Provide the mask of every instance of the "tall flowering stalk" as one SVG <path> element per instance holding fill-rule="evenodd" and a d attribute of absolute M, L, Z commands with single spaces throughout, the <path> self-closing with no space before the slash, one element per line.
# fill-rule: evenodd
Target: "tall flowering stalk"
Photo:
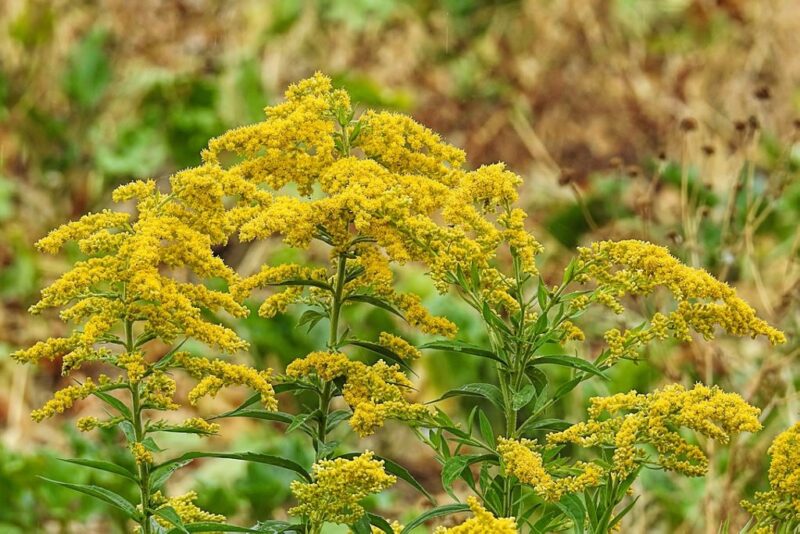
<path fill-rule="evenodd" d="M 445 394 L 483 397 L 503 413 L 504 430 L 498 437 L 481 408 L 472 411 L 465 431 L 442 412 L 438 414 L 439 427 L 419 436 L 435 450 L 443 464 L 442 480 L 446 490 L 461 478 L 497 517 L 515 517 L 519 528 L 535 532 L 574 529 L 600 533 L 616 527 L 630 507 L 618 509 L 642 467 L 649 466 L 696 476 L 705 474 L 709 462 L 701 448 L 685 439 L 682 428 L 726 444 L 735 433 L 760 431 L 759 410 L 748 405 L 740 396 L 699 384 L 688 390 L 677 384 L 644 396 L 635 392 L 592 400 L 589 422 L 573 424 L 547 417 L 548 409 L 563 401 L 568 393 L 588 379 L 608 380 L 606 372 L 620 361 L 636 359 L 646 344 L 671 337 L 681 341 L 692 341 L 692 331 L 711 340 L 717 327 L 732 335 L 765 336 L 774 344 L 785 342 L 783 334 L 765 322 L 730 287 L 700 270 L 685 266 L 661 247 L 638 241 L 600 242 L 582 250 L 566 269 L 561 285 L 549 288 L 532 267 L 529 250 L 521 254 L 514 235 L 504 238 L 511 260 L 511 273 L 505 277 L 495 269 L 474 264 L 467 273 L 458 267 L 448 277 L 464 300 L 482 316 L 488 336 L 488 348 L 447 341 L 430 343 L 427 347 L 476 355 L 495 361 L 498 383 L 468 384 Z M 585 342 L 585 333 L 577 326 L 587 307 L 596 303 L 619 315 L 626 312 L 622 296 L 648 296 L 660 288 L 668 290 L 676 304 L 671 311 L 653 313 L 636 328 L 623 330 L 612 328 L 604 333 L 606 347 L 591 362 L 566 352 L 571 342 Z M 598 450 L 589 461 L 577 461 L 560 453 L 566 443 Z M 546 370 L 555 365 L 573 369 L 569 381 L 558 383 Z M 498 221 L 509 212 L 509 206 L 482 205 L 487 216 L 499 211 Z M 477 481 L 473 474 L 472 465 L 481 467 Z M 579 287 L 593 282 L 589 289 Z"/>
<path fill-rule="evenodd" d="M 269 370 L 259 371 L 243 365 L 197 356 L 179 350 L 186 340 L 194 339 L 229 354 L 247 347 L 233 330 L 205 319 L 205 311 L 226 311 L 234 317 L 243 317 L 247 310 L 226 292 L 210 289 L 199 282 L 180 281 L 192 277 L 198 280 L 220 279 L 229 284 L 237 282 L 237 275 L 212 253 L 211 245 L 219 240 L 199 226 L 191 199 L 177 186 L 169 196 L 158 191 L 153 181 L 130 183 L 114 191 L 115 202 L 135 200 L 136 215 L 106 210 L 61 226 L 36 244 L 44 252 L 55 253 L 68 241 L 75 241 L 85 257 L 43 291 L 41 300 L 30 309 L 35 314 L 52 307 L 61 308 L 61 319 L 77 324 L 67 337 L 49 339 L 13 354 L 19 362 L 36 363 L 42 360 L 60 360 L 63 374 L 73 376 L 76 383 L 63 388 L 31 415 L 37 421 L 65 412 L 80 400 L 95 396 L 106 406 L 106 417 L 87 416 L 77 420 L 78 429 L 117 428 L 131 454 L 131 465 L 120 465 L 98 460 L 75 459 L 70 462 L 116 474 L 139 487 L 139 503 L 133 503 L 105 488 L 61 482 L 57 483 L 107 502 L 133 520 L 143 534 L 162 532 L 162 527 L 184 528 L 192 524 L 220 523 L 226 518 L 203 511 L 194 504 L 195 493 L 169 498 L 162 488 L 173 471 L 204 453 L 158 463 L 155 458 L 162 452 L 154 438 L 163 431 L 207 435 L 217 433 L 219 425 L 197 417 L 175 422 L 159 416 L 178 409 L 174 372 L 183 371 L 199 382 L 187 395 L 191 405 L 205 395 L 215 395 L 223 386 L 244 385 L 256 390 L 266 410 L 277 408 Z M 171 347 L 165 354 L 158 341 Z"/>
<path fill-rule="evenodd" d="M 784 341 L 783 334 L 759 318 L 734 290 L 703 271 L 685 266 L 664 248 L 638 241 L 600 242 L 580 250 L 556 287 L 546 285 L 535 264 L 542 247 L 525 228 L 526 213 L 515 206 L 522 179 L 499 164 L 466 170 L 464 153 L 406 116 L 383 112 L 354 113 L 348 95 L 319 74 L 289 87 L 284 103 L 266 109 L 266 120 L 227 132 L 210 141 L 199 166 L 173 175 L 170 195 L 161 194 L 152 182 L 134 182 L 115 191 L 115 201 L 136 200 L 137 218 L 108 210 L 66 225 L 39 242 L 42 249 L 53 252 L 72 239 L 88 257 L 46 290 L 33 311 L 63 306 L 62 318 L 82 323 L 69 337 L 48 340 L 15 355 L 24 362 L 61 358 L 65 374 L 97 363 L 118 369 L 114 376 L 89 377 L 61 391 L 33 415 L 36 420 L 68 410 L 76 400 L 94 395 L 110 406 L 112 417 L 79 420 L 80 428 L 119 427 L 132 454 L 134 468 L 76 459 L 76 463 L 122 475 L 140 488 L 138 506 L 102 488 L 61 483 L 114 504 L 140 525 L 141 532 L 225 530 L 224 519 L 195 507 L 193 493 L 168 499 L 161 490 L 170 473 L 197 457 L 219 457 L 265 463 L 294 471 L 292 521 L 266 521 L 254 529 L 319 534 L 327 523 L 342 523 L 358 534 L 410 532 L 432 518 L 470 511 L 472 516 L 453 528 L 438 527 L 437 534 L 575 531 L 601 533 L 617 528 L 632 504 L 620 507 L 642 467 L 659 468 L 697 477 L 707 471 L 708 457 L 686 432 L 726 443 L 737 433 L 759 431 L 758 409 L 714 386 L 668 386 L 647 394 L 632 392 L 591 400 L 588 421 L 571 424 L 547 415 L 584 381 L 609 379 L 608 370 L 623 360 L 635 360 L 653 340 L 713 338 L 719 329 L 736 336 L 765 336 L 773 345 Z M 279 423 L 306 435 L 316 455 L 310 470 L 287 459 L 252 453 L 189 453 L 156 464 L 159 449 L 151 434 L 166 431 L 216 433 L 217 423 L 196 418 L 177 424 L 154 418 L 154 412 L 178 409 L 171 371 L 182 370 L 199 382 L 187 396 L 190 404 L 229 385 L 246 385 L 256 391 L 242 406 L 212 418 L 247 417 Z M 442 487 L 455 498 L 459 479 L 473 493 L 465 501 L 432 508 L 403 527 L 366 511 L 361 500 L 391 486 L 400 478 L 431 497 L 403 466 L 369 452 L 343 452 L 345 442 L 377 433 L 390 418 L 408 424 L 442 463 Z M 299 326 L 326 329 L 326 343 L 309 354 L 301 354 L 280 374 L 179 351 L 189 337 L 230 353 L 247 346 L 232 330 L 204 319 L 204 312 L 223 310 L 237 318 L 248 314 L 242 302 L 253 295 L 263 300 L 258 313 L 268 319 L 302 304 Z M 463 385 L 443 395 L 482 398 L 498 412 L 498 425 L 477 405 L 463 424 L 415 399 L 409 371 L 423 350 L 451 351 L 490 360 L 496 373 L 485 382 Z M 423 264 L 439 293 L 453 292 L 477 313 L 489 339 L 485 347 L 456 340 L 456 327 L 448 318 L 431 315 L 416 294 L 398 291 L 394 272 L 410 262 Z M 672 295 L 673 308 L 645 314 L 638 327 L 605 330 L 603 349 L 590 361 L 571 353 L 572 344 L 586 340 L 579 323 L 590 305 L 629 315 L 627 296 L 645 299 L 657 291 Z M 233 234 L 243 242 L 272 239 L 305 252 L 301 263 L 277 264 L 269 260 L 254 274 L 239 276 L 211 251 Z M 761 524 L 771 524 L 764 514 L 785 509 L 793 493 L 789 435 L 776 441 L 771 479 L 775 490 L 751 505 Z M 417 347 L 393 331 L 368 339 L 357 322 L 348 323 L 343 312 L 348 306 L 372 306 L 405 321 L 407 328 L 440 338 Z M 275 394 L 292 391 L 300 405 L 296 413 L 279 412 Z M 182 280 L 186 270 L 197 279 L 222 279 L 229 293 Z M 554 365 L 569 369 L 569 379 L 558 381 L 550 371 Z M 157 338 L 172 348 L 161 357 L 152 346 Z"/>

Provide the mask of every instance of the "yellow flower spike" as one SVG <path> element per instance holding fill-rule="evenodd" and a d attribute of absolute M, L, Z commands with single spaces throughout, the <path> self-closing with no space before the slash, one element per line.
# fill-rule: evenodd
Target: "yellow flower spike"
<path fill-rule="evenodd" d="M 131 453 L 133 454 L 135 462 L 138 464 L 152 464 L 154 460 L 152 453 L 140 442 L 136 442 L 130 445 Z"/>
<path fill-rule="evenodd" d="M 393 485 L 396 481 L 396 477 L 385 473 L 382 460 L 375 460 L 372 452 L 367 451 L 351 460 L 342 458 L 318 461 L 312 468 L 313 483 L 294 481 L 291 485 L 291 490 L 299 504 L 289 510 L 290 515 L 307 517 L 315 525 L 320 525 L 325 522 L 351 524 L 357 521 L 366 512 L 359 502 L 368 495 L 377 493 Z"/>
<path fill-rule="evenodd" d="M 500 437 L 498 441 L 498 450 L 506 473 L 517 478 L 523 483 L 531 486 L 538 495 L 547 501 L 554 502 L 558 501 L 564 494 L 581 492 L 586 488 L 600 485 L 605 470 L 595 464 L 583 462 L 577 462 L 574 467 L 581 471 L 577 475 L 561 477 L 555 477 L 546 470 L 541 454 L 533 450 L 535 443 L 528 439 L 515 440 Z"/>
<path fill-rule="evenodd" d="M 743 432 L 756 432 L 762 428 L 758 418 L 760 410 L 748 404 L 738 394 L 725 392 L 718 388 L 698 384 L 688 390 L 677 383 L 645 395 L 632 392 L 604 397 L 595 397 L 590 400 L 589 420 L 574 425 L 560 432 L 549 434 L 546 439 L 550 445 L 573 443 L 586 447 L 610 446 L 614 448 L 614 473 L 624 478 L 647 457 L 642 445 L 652 445 L 658 453 L 658 461 L 665 469 L 672 470 L 691 476 L 698 476 L 706 473 L 708 460 L 700 448 L 687 442 L 677 431 L 683 427 L 723 443 L 728 443 L 732 435 Z M 609 414 L 604 420 L 603 414 Z"/>
<path fill-rule="evenodd" d="M 49 400 L 40 408 L 31 412 L 31 416 L 34 421 L 40 422 L 46 418 L 63 413 L 72 407 L 76 401 L 85 399 L 98 390 L 98 386 L 92 379 L 87 377 L 83 384 L 69 386 L 58 391 L 54 394 L 53 398 Z"/>
<path fill-rule="evenodd" d="M 757 492 L 752 501 L 742 501 L 741 505 L 757 520 L 757 532 L 773 532 L 787 526 L 795 524 L 800 520 L 800 423 L 797 423 L 777 436 L 769 448 L 770 464 L 768 475 L 770 484 L 770 490 L 765 492 Z"/>
<path fill-rule="evenodd" d="M 466 500 L 474 516 L 463 523 L 457 526 L 451 528 L 439 527 L 435 528 L 434 534 L 518 534 L 515 518 L 497 518 L 482 506 L 476 497 L 471 496 Z"/>
<path fill-rule="evenodd" d="M 785 343 L 785 335 L 756 316 L 755 311 L 737 295 L 735 290 L 726 284 L 717 280 L 704 270 L 688 267 L 672 256 L 666 248 L 642 241 L 627 240 L 617 242 L 605 241 L 592 244 L 589 248 L 580 248 L 580 259 L 585 269 L 585 277 L 596 281 L 600 289 L 595 298 L 617 311 L 622 311 L 616 297 L 626 294 L 637 295 L 648 295 L 660 286 L 667 288 L 672 294 L 677 303 L 677 310 L 658 318 L 657 335 L 663 337 L 667 329 L 673 331 L 677 339 L 691 341 L 689 331 L 694 330 L 707 339 L 713 338 L 715 325 L 732 335 L 756 337 L 763 334 L 773 344 Z"/>
<path fill-rule="evenodd" d="M 298 378 L 315 375 L 325 381 L 330 381 L 344 376 L 343 398 L 354 412 L 349 424 L 360 436 L 365 437 L 374 433 L 378 428 L 382 427 L 387 419 L 395 419 L 413 422 L 422 420 L 432 414 L 431 409 L 425 405 L 409 402 L 406 396 L 412 385 L 410 381 L 397 365 L 388 365 L 382 360 L 370 366 L 358 361 L 351 361 L 345 354 L 328 352 L 314 352 L 301 359 L 297 359 L 288 366 L 286 372 L 289 377 Z"/>
<path fill-rule="evenodd" d="M 220 360 L 213 360 L 201 357 L 193 356 L 185 352 L 177 352 L 174 357 L 174 361 L 192 376 L 200 381 L 189 394 L 190 403 L 194 404 L 202 397 L 208 395 L 214 397 L 221 388 L 236 385 L 245 385 L 261 394 L 261 402 L 267 410 L 277 410 L 277 401 L 273 387 L 270 381 L 272 376 L 272 370 L 261 371 L 245 365 L 231 363 Z"/>
<path fill-rule="evenodd" d="M 154 504 L 160 508 L 167 507 L 173 508 L 180 518 L 183 523 L 187 524 L 199 522 L 210 522 L 221 523 L 225 521 L 226 517 L 220 514 L 214 514 L 201 509 L 195 503 L 198 497 L 197 492 L 191 491 L 187 493 L 176 497 L 169 498 L 165 498 L 158 491 L 153 498 Z M 159 517 L 155 517 L 159 524 L 166 528 L 172 528 L 173 524 Z"/>
<path fill-rule="evenodd" d="M 379 343 L 385 347 L 399 355 L 402 359 L 409 361 L 417 359 L 421 357 L 421 352 L 417 348 L 398 336 L 385 332 L 381 332 L 379 336 Z"/>
<path fill-rule="evenodd" d="M 57 253 L 66 242 L 83 240 L 103 230 L 111 228 L 118 228 L 128 223 L 130 215 L 126 213 L 113 212 L 109 210 L 104 210 L 98 213 L 85 215 L 76 221 L 65 224 L 49 233 L 48 235 L 37 242 L 36 246 L 39 250 L 53 254 Z"/>

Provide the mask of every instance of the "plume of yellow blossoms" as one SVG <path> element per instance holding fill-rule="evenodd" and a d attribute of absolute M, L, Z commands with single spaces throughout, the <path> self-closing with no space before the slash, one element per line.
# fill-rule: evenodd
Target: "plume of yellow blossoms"
<path fill-rule="evenodd" d="M 586 488 L 596 486 L 602 483 L 604 473 L 604 469 L 594 463 L 577 462 L 574 467 L 579 473 L 571 476 L 555 477 L 545 469 L 543 458 L 540 453 L 534 450 L 536 442 L 526 439 L 517 440 L 499 437 L 497 450 L 501 457 L 506 474 L 513 476 L 520 480 L 523 484 L 530 485 L 539 496 L 548 502 L 558 502 L 564 494 L 581 492 Z"/>
<path fill-rule="evenodd" d="M 439 527 L 434 531 L 434 534 L 518 534 L 515 518 L 497 518 L 483 507 L 475 496 L 471 496 L 466 500 L 474 516 L 457 526 L 449 528 Z"/>
<path fill-rule="evenodd" d="M 350 360 L 345 354 L 330 352 L 315 352 L 294 361 L 287 368 L 287 376 L 297 379 L 314 375 L 327 382 L 340 378 L 346 380 L 341 394 L 353 411 L 349 422 L 353 429 L 362 437 L 368 436 L 384 425 L 385 420 L 390 418 L 413 422 L 423 420 L 431 415 L 430 408 L 421 404 L 409 402 L 405 397 L 413 385 L 397 365 L 388 365 L 382 360 L 371 366 L 361 362 Z"/>
<path fill-rule="evenodd" d="M 412 324 L 427 332 L 452 335 L 455 327 L 447 319 L 431 317 L 415 296 L 395 293 L 390 264 L 420 261 L 428 265 L 437 286 L 445 291 L 450 276 L 459 268 L 468 273 L 472 265 L 486 267 L 503 240 L 516 249 L 529 272 L 535 272 L 534 257 L 540 247 L 523 228 L 525 213 L 508 207 L 517 199 L 516 189 L 522 179 L 496 164 L 473 171 L 463 170 L 464 152 L 443 142 L 437 134 L 401 114 L 369 111 L 355 119 L 347 93 L 333 88 L 330 79 L 319 73 L 288 88 L 285 103 L 266 109 L 266 121 L 232 130 L 212 140 L 203 154 L 203 165 L 185 172 L 186 182 L 220 183 L 229 191 L 242 191 L 235 206 L 228 211 L 225 228 L 237 227 L 242 241 L 280 236 L 289 247 L 308 248 L 314 238 L 332 245 L 332 258 L 343 255 L 351 262 L 364 268 L 357 280 L 351 280 L 348 289 L 370 291 L 403 310 Z M 243 292 L 264 283 L 273 285 L 300 275 L 305 267 L 294 266 L 255 275 L 260 282 L 244 283 Z M 266 315 L 280 311 L 303 293 L 292 286 L 263 310 Z M 229 152 L 238 157 L 233 165 L 224 165 Z"/>
<path fill-rule="evenodd" d="M 396 477 L 385 472 L 383 467 L 384 461 L 374 459 L 372 452 L 367 451 L 351 460 L 343 458 L 319 461 L 312 466 L 313 482 L 308 483 L 297 481 L 292 482 L 291 490 L 298 502 L 297 506 L 289 510 L 290 514 L 307 518 L 313 525 L 318 527 L 327 522 L 345 524 L 352 524 L 362 517 L 366 510 L 358 503 L 368 495 L 378 493 L 393 485 L 396 481 Z"/>
<path fill-rule="evenodd" d="M 114 381 L 102 375 L 98 384 L 87 378 L 81 385 L 65 387 L 32 416 L 37 420 L 66 411 L 75 401 L 93 394 L 124 387 L 136 387 L 145 405 L 151 409 L 176 410 L 174 380 L 166 371 L 183 365 L 212 394 L 223 385 L 247 384 L 261 392 L 265 406 L 275 408 L 275 403 L 268 373 L 220 362 L 199 365 L 197 360 L 182 356 L 160 363 L 151 360 L 140 347 L 156 338 L 171 344 L 179 338 L 193 338 L 229 354 L 247 346 L 233 330 L 205 319 L 205 311 L 226 311 L 236 317 L 244 317 L 248 310 L 226 292 L 213 290 L 200 283 L 177 281 L 191 275 L 200 280 L 221 279 L 229 284 L 238 282 L 237 276 L 210 248 L 226 239 L 207 212 L 215 211 L 209 205 L 216 198 L 220 222 L 225 219 L 221 192 L 215 197 L 221 183 L 207 184 L 207 191 L 185 183 L 180 174 L 172 178 L 173 189 L 169 195 L 160 192 L 153 181 L 139 181 L 121 186 L 112 194 L 115 202 L 134 201 L 137 216 L 107 210 L 86 216 L 57 228 L 37 243 L 38 249 L 56 254 L 67 241 L 75 241 L 87 257 L 43 290 L 41 300 L 30 309 L 33 314 L 51 307 L 62 307 L 61 318 L 79 325 L 69 336 L 45 340 L 15 353 L 14 358 L 25 363 L 61 359 L 64 375 L 87 362 L 101 362 L 121 369 L 125 374 Z M 85 429 L 101 426 L 99 421 L 84 419 L 80 426 Z"/>
<path fill-rule="evenodd" d="M 655 338 L 665 339 L 671 331 L 678 340 L 691 341 L 690 331 L 698 332 L 706 339 L 713 339 L 715 327 L 720 327 L 731 335 L 756 337 L 763 334 L 773 344 L 785 343 L 784 334 L 756 316 L 755 310 L 738 297 L 735 290 L 703 270 L 687 266 L 669 254 L 667 248 L 636 240 L 594 242 L 590 247 L 579 249 L 579 269 L 583 270 L 579 279 L 583 281 L 594 280 L 598 287 L 593 299 L 622 314 L 623 307 L 618 299 L 625 295 L 649 295 L 661 286 L 670 292 L 676 303 L 676 308 L 667 314 L 657 313 L 652 317 L 648 327 L 621 332 L 615 328 L 605 333 L 605 337 L 610 349 L 609 364 L 622 357 L 635 357 L 638 348 Z M 572 301 L 573 307 L 582 308 L 590 301 L 586 295 Z"/>
<path fill-rule="evenodd" d="M 781 531 L 789 532 L 800 525 L 800 424 L 799 422 L 777 436 L 770 447 L 768 452 L 771 457 L 769 473 L 770 490 L 765 492 L 757 492 L 753 501 L 742 501 L 742 506 L 753 515 L 757 522 L 757 533 L 771 533 L 777 528 Z"/>
<path fill-rule="evenodd" d="M 573 443 L 586 447 L 613 447 L 613 474 L 623 478 L 635 470 L 638 465 L 648 460 L 646 451 L 640 446 L 651 445 L 658 454 L 657 462 L 664 468 L 692 476 L 701 476 L 707 471 L 708 459 L 700 447 L 687 442 L 679 433 L 679 428 L 686 428 L 725 444 L 734 433 L 759 431 L 762 427 L 758 419 L 761 410 L 746 403 L 738 394 L 725 392 L 718 388 L 698 384 L 688 390 L 677 383 L 645 395 L 632 392 L 605 397 L 595 397 L 590 400 L 589 420 L 574 425 L 561 432 L 549 434 L 546 439 L 550 445 Z"/>

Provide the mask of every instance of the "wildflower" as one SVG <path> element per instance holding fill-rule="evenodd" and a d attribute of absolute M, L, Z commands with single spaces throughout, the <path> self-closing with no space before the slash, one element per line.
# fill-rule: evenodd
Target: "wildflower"
<path fill-rule="evenodd" d="M 289 510 L 289 514 L 307 517 L 312 524 L 319 525 L 325 522 L 352 524 L 362 517 L 366 510 L 358 503 L 365 497 L 384 490 L 396 482 L 396 477 L 385 473 L 382 460 L 375 460 L 372 452 L 367 451 L 351 460 L 342 458 L 318 461 L 312 468 L 313 482 L 308 483 L 295 481 L 291 485 L 291 490 L 298 502 L 297 506 Z"/>
<path fill-rule="evenodd" d="M 153 456 L 151 452 L 147 449 L 143 443 L 139 442 L 135 442 L 130 445 L 131 451 L 137 464 L 153 464 Z"/>
<path fill-rule="evenodd" d="M 76 401 L 85 399 L 98 390 L 98 386 L 92 379 L 87 377 L 83 383 L 66 387 L 56 392 L 52 399 L 48 400 L 41 408 L 30 413 L 34 421 L 39 422 L 49 417 L 63 413 L 72 407 Z"/>
<path fill-rule="evenodd" d="M 716 386 L 710 387 L 698 383 L 690 390 L 675 384 L 645 395 L 632 392 L 604 397 L 595 397 L 590 400 L 589 420 L 574 425 L 561 432 L 549 434 L 547 438 L 549 445 L 572 443 L 587 447 L 600 446 L 614 448 L 613 470 L 616 475 L 625 477 L 647 458 L 642 445 L 652 445 L 658 454 L 658 463 L 667 469 L 691 476 L 700 476 L 707 471 L 708 459 L 700 448 L 685 441 L 677 429 L 683 427 L 723 443 L 728 443 L 732 435 L 741 432 L 755 432 L 761 429 L 758 409 L 748 404 L 737 394 L 724 392 Z M 600 419 L 605 412 L 609 418 Z"/>
<path fill-rule="evenodd" d="M 388 349 L 393 351 L 405 360 L 413 360 L 421 357 L 421 352 L 416 348 L 400 337 L 382 331 L 379 336 L 379 343 Z"/>
<path fill-rule="evenodd" d="M 461 524 L 452 528 L 438 527 L 433 534 L 518 534 L 517 526 L 514 518 L 497 518 L 482 506 L 476 497 L 471 496 L 466 500 L 474 516 Z"/>
<path fill-rule="evenodd" d="M 771 458 L 768 474 L 770 485 L 770 490 L 765 492 L 757 492 L 753 501 L 742 501 L 742 506 L 753 515 L 757 522 L 758 527 L 765 532 L 773 532 L 778 526 L 796 524 L 800 519 L 800 422 L 776 436 L 768 451 Z"/>
<path fill-rule="evenodd" d="M 156 492 L 152 498 L 153 505 L 159 508 L 170 507 L 177 513 L 183 523 L 187 524 L 199 522 L 213 522 L 220 523 L 226 520 L 225 516 L 218 514 L 214 514 L 201 509 L 195 503 L 198 497 L 197 492 L 191 491 L 187 493 L 176 497 L 167 498 L 160 493 L 162 492 Z M 157 516 L 156 520 L 166 528 L 170 528 L 174 525 L 163 519 Z"/>
<path fill-rule="evenodd" d="M 677 301 L 677 309 L 667 315 L 658 328 L 661 334 L 669 328 L 679 340 L 690 340 L 689 330 L 693 329 L 707 339 L 714 338 L 714 327 L 718 325 L 732 335 L 766 336 L 773 345 L 785 342 L 784 334 L 757 317 L 754 310 L 745 302 L 737 296 L 735 290 L 704 271 L 686 266 L 670 255 L 666 248 L 641 241 L 628 240 L 617 242 L 607 241 L 595 243 L 589 248 L 580 248 L 580 258 L 586 271 L 586 277 L 597 281 L 600 291 L 596 296 L 618 312 L 615 296 L 626 294 L 637 295 L 649 295 L 659 286 L 666 287 Z"/>
<path fill-rule="evenodd" d="M 260 371 L 244 365 L 225 362 L 221 360 L 213 360 L 201 357 L 192 356 L 185 352 L 179 352 L 174 355 L 174 360 L 193 377 L 199 379 L 199 382 L 187 397 L 193 405 L 202 397 L 207 395 L 214 396 L 223 387 L 234 385 L 246 385 L 261 394 L 261 402 L 267 410 L 277 410 L 277 402 L 272 384 L 270 382 L 272 370 Z"/>
<path fill-rule="evenodd" d="M 498 450 L 506 473 L 519 479 L 522 483 L 532 486 L 535 492 L 545 500 L 553 502 L 558 501 L 564 494 L 580 492 L 589 487 L 596 486 L 601 483 L 604 470 L 595 464 L 581 462 L 575 463 L 575 469 L 579 471 L 577 475 L 561 477 L 555 477 L 546 470 L 541 454 L 531 449 L 536 445 L 532 441 L 527 439 L 515 440 L 500 437 L 498 441 Z"/>
<path fill-rule="evenodd" d="M 418 421 L 427 417 L 431 412 L 427 406 L 409 402 L 406 398 L 406 392 L 412 385 L 408 378 L 403 374 L 398 365 L 388 365 L 382 360 L 370 366 L 358 361 L 351 361 L 345 354 L 328 352 L 314 352 L 301 359 L 294 360 L 287 368 L 286 372 L 289 377 L 300 378 L 314 374 L 325 381 L 332 381 L 338 378 L 345 378 L 342 393 L 344 399 L 354 411 L 349 424 L 363 437 L 370 435 L 378 428 L 382 427 L 386 419 L 390 418 L 408 421 Z"/>

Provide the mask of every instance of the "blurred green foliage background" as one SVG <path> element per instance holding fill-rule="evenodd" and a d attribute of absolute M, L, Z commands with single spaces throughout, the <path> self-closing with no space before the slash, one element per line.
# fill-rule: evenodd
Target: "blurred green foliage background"
<path fill-rule="evenodd" d="M 3 0 L 0 9 L 0 532 L 112 532 L 124 528 L 122 520 L 89 500 L 39 481 L 37 474 L 84 483 L 93 476 L 56 460 L 61 456 L 114 454 L 114 437 L 101 435 L 102 447 L 72 429 L 65 419 L 35 426 L 27 416 L 62 379 L 56 366 L 36 371 L 15 365 L 7 353 L 64 329 L 54 316 L 30 317 L 26 312 L 43 283 L 62 271 L 65 259 L 40 257 L 31 244 L 55 225 L 109 205 L 111 188 L 139 176 L 163 180 L 176 170 L 197 164 L 207 140 L 228 128 L 260 120 L 264 106 L 278 101 L 286 85 L 321 69 L 363 106 L 405 111 L 467 151 L 471 166 L 502 160 L 526 179 L 522 202 L 531 215 L 530 228 L 548 248 L 540 260 L 553 284 L 575 246 L 606 238 L 644 238 L 670 246 L 676 255 L 729 281 L 767 318 L 785 329 L 791 341 L 776 351 L 756 342 L 660 346 L 641 364 L 621 367 L 612 384 L 581 390 L 558 417 L 581 419 L 588 396 L 632 389 L 647 390 L 669 381 L 720 383 L 763 409 L 766 429 L 717 453 L 708 479 L 674 479 L 660 472 L 646 472 L 636 489 L 643 497 L 623 528 L 623 532 L 716 532 L 725 522 L 739 528 L 746 520 L 737 502 L 765 485 L 766 449 L 774 434 L 797 419 L 800 192 L 798 180 L 800 117 L 800 7 L 795 0 L 440 0 L 138 0 Z M 197 490 L 206 509 L 253 521 L 284 514 L 289 478 L 264 466 L 204 462 L 176 483 Z M 318 344 L 286 316 L 269 322 L 253 316 L 240 324 L 255 361 L 280 366 Z M 310 462 L 300 444 L 263 425 L 239 423 L 213 442 L 220 448 L 267 451 Z M 437 463 L 398 426 L 366 444 L 402 461 L 432 492 L 440 491 Z M 420 364 L 422 399 L 481 375 L 482 363 L 442 354 L 426 356 Z M 454 315 L 466 340 L 482 336 L 475 318 L 434 293 L 420 273 L 403 282 L 427 295 L 433 310 Z M 291 254 L 270 245 L 245 248 L 234 243 L 219 252 L 243 271 L 253 270 L 266 255 Z M 679 187 L 684 176 L 699 207 L 695 231 L 687 233 L 680 215 Z M 387 494 L 374 503 L 389 510 L 412 495 Z M 598 332 L 619 319 L 593 316 L 584 327 Z M 378 313 L 360 319 L 378 332 L 388 319 Z M 400 519 L 416 511 L 405 508 L 393 511 Z M 220 398 L 234 407 L 240 397 Z"/>

